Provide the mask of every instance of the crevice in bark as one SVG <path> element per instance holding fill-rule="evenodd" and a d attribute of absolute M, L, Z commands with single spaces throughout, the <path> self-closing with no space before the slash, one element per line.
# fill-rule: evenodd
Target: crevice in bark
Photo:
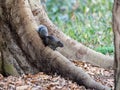
<path fill-rule="evenodd" d="M 23 52 L 23 54 L 26 59 L 27 63 L 30 63 L 28 64 L 32 67 L 35 67 L 37 69 L 36 65 L 32 62 L 30 62 L 32 58 L 31 57 L 28 53 L 25 52 L 25 50 L 23 50 L 22 45 L 21 46 L 22 42 L 21 39 L 18 34 L 14 29 L 14 26 L 13 26 L 9 23 L 10 30 L 12 37 L 19 48 L 20 48 L 21 52 L 22 54 Z M 22 64 L 19 59 L 18 59 L 16 55 L 14 55 L 16 53 L 14 52 L 11 50 L 10 49 L 11 53 L 13 53 L 14 56 L 14 58 L 15 56 L 19 65 L 20 66 L 21 66 L 21 67 L 23 71 L 26 71 L 27 67 L 22 66 L 21 65 L 22 65 Z M 31 42 L 28 43 L 28 44 L 29 45 Z M 25 48 L 28 49 L 30 48 Z M 29 51 L 28 50 L 28 52 L 29 52 Z M 26 72 L 26 74 L 27 74 L 27 73 Z"/>
<path fill-rule="evenodd" d="M 3 52 L 1 50 L 1 70 L 2 70 L 1 74 L 6 77 L 7 75 L 4 68 L 4 63 Z"/>
<path fill-rule="evenodd" d="M 14 29 L 9 25 L 8 24 L 6 25 L 1 24 L 1 28 L 3 28 L 1 30 L 4 40 L 6 43 L 6 47 L 4 47 L 8 50 L 7 51 L 5 50 L 3 51 L 9 52 L 12 56 L 14 58 L 14 62 L 17 62 L 15 63 L 14 64 L 16 69 L 18 70 L 19 74 L 21 74 L 25 73 L 25 74 L 38 72 L 38 70 L 32 65 L 34 64 L 28 61 L 31 61 L 31 59 L 28 55 L 30 54 L 26 54 L 23 49 L 19 47 L 22 47 L 20 46 L 22 42 L 20 40 L 22 39 L 19 38 L 17 33 L 13 32 Z M 9 22 L 8 20 L 7 22 Z"/>

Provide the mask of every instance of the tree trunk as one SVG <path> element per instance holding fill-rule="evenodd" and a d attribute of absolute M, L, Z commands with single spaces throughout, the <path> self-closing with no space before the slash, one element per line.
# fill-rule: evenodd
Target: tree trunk
<path fill-rule="evenodd" d="M 102 84 L 96 82 L 86 73 L 79 67 L 76 66 L 65 57 L 58 52 L 56 51 L 54 51 L 48 47 L 45 47 L 43 44 L 41 39 L 36 31 L 37 27 L 38 27 L 32 12 L 31 9 L 30 3 L 31 1 L 33 2 L 36 0 L 0 0 L 0 2 L 2 5 L 0 7 L 0 29 L 1 27 L 0 33 L 1 37 L 0 42 L 1 49 L 0 47 L 0 66 L 1 64 L 0 71 L 5 75 L 20 75 L 24 73 L 25 74 L 29 73 L 33 73 L 33 74 L 38 72 L 41 71 L 48 73 L 57 73 L 61 75 L 66 78 L 68 78 L 76 82 L 80 85 L 84 85 L 87 87 L 85 88 L 90 88 L 98 90 L 108 90 L 111 88 L 102 85 Z M 45 20 L 45 18 L 41 18 L 44 20 Z M 43 12 L 38 12 L 41 13 Z"/>
<path fill-rule="evenodd" d="M 115 71 L 115 90 L 120 90 L 120 1 L 118 0 L 114 0 L 113 15 L 113 25 L 114 39 L 115 53 L 115 59 L 114 63 Z"/>
<path fill-rule="evenodd" d="M 49 30 L 49 33 L 57 37 L 63 42 L 64 42 L 64 46 L 65 44 L 64 48 L 58 49 L 59 52 L 66 57 L 71 60 L 76 60 L 85 61 L 90 63 L 96 66 L 97 66 L 108 69 L 113 68 L 113 62 L 114 62 L 112 57 L 103 55 L 103 54 L 96 52 L 95 51 L 90 49 L 91 48 L 86 47 L 80 43 L 79 43 L 76 41 L 72 39 L 68 36 L 67 36 L 56 27 L 49 19 L 46 13 L 42 7 L 42 6 L 39 1 L 37 2 L 38 1 L 33 1 L 31 0 L 31 8 L 34 15 L 36 19 L 36 21 L 39 25 L 41 23 L 47 26 Z"/>

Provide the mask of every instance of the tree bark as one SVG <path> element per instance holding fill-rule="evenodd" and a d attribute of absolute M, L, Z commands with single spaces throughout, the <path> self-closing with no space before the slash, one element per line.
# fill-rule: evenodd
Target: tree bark
<path fill-rule="evenodd" d="M 2 3 L 2 5 L 0 8 L 0 25 L 1 29 L 0 32 L 1 38 L 0 42 L 1 48 L 0 50 L 1 54 L 1 72 L 6 75 L 20 75 L 24 73 L 25 74 L 29 73 L 33 73 L 33 74 L 38 72 L 41 71 L 48 73 L 57 73 L 61 75 L 66 78 L 68 78 L 76 82 L 80 85 L 84 85 L 87 87 L 85 88 L 90 88 L 98 90 L 108 90 L 111 88 L 102 85 L 102 84 L 96 82 L 86 73 L 79 67 L 76 66 L 65 57 L 58 52 L 56 51 L 54 51 L 48 47 L 45 47 L 43 44 L 41 39 L 36 31 L 37 27 L 38 27 L 32 12 L 30 8 L 30 6 L 29 2 L 32 1 L 36 1 L 34 0 L 24 0 L 0 0 L 0 3 Z"/>
<path fill-rule="evenodd" d="M 108 69 L 113 68 L 113 62 L 114 62 L 112 57 L 104 55 L 100 53 L 96 52 L 93 50 L 72 39 L 68 36 L 67 36 L 52 23 L 49 19 L 47 15 L 42 6 L 38 0 L 34 1 L 29 2 L 31 3 L 31 8 L 33 13 L 36 18 L 36 22 L 39 24 L 41 23 L 47 26 L 49 31 L 49 34 L 53 35 L 59 38 L 64 44 L 64 48 L 62 48 L 58 49 L 59 52 L 66 57 L 71 60 L 76 60 L 85 61 L 90 63 L 96 66 L 97 66 Z"/>
<path fill-rule="evenodd" d="M 115 90 L 120 90 L 120 1 L 118 0 L 114 0 L 113 15 L 113 25 L 114 39 L 115 53 L 115 59 L 114 63 L 115 71 L 115 82 L 114 80 L 115 84 Z"/>

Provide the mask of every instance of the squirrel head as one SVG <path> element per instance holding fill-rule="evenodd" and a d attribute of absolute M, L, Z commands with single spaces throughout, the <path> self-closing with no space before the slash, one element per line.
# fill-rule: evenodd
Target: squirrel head
<path fill-rule="evenodd" d="M 59 47 L 64 47 L 63 43 L 60 41 L 58 41 L 57 44 Z"/>

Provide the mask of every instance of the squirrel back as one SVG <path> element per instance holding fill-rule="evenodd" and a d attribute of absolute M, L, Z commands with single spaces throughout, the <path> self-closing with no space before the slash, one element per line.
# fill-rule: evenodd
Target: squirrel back
<path fill-rule="evenodd" d="M 47 36 L 48 36 L 48 31 L 47 27 L 43 25 L 39 25 L 37 32 L 38 32 L 40 37 L 43 38 Z"/>

